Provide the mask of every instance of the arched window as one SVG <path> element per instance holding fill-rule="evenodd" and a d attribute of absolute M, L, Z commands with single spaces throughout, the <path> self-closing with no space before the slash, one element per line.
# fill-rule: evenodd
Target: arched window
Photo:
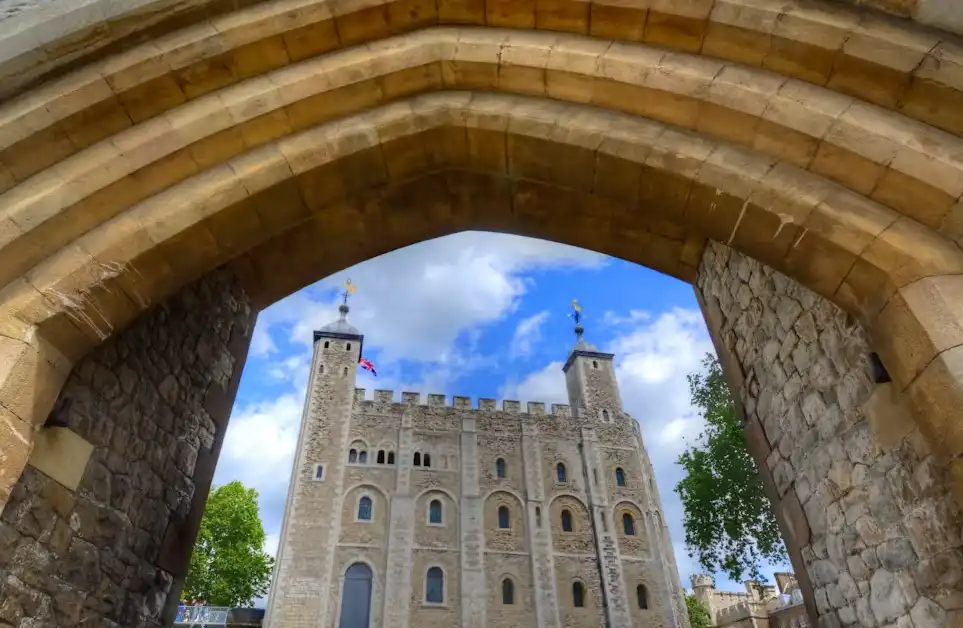
<path fill-rule="evenodd" d="M 592 365 L 594 370 L 598 368 L 598 362 L 593 360 Z"/>
<path fill-rule="evenodd" d="M 560 483 L 566 483 L 567 479 L 566 468 L 563 463 L 559 462 L 556 467 L 557 473 L 557 481 Z"/>
<path fill-rule="evenodd" d="M 351 351 L 351 343 L 347 343 L 346 346 L 346 351 Z"/>
<path fill-rule="evenodd" d="M 431 461 L 430 454 L 426 453 L 425 453 L 423 457 L 423 466 L 429 468 L 431 467 Z"/>
<path fill-rule="evenodd" d="M 349 451 L 348 462 L 351 463 L 355 463 L 357 462 L 358 454 L 356 449 L 350 449 Z"/>
<path fill-rule="evenodd" d="M 510 526 L 510 514 L 508 506 L 500 506 L 498 510 L 498 524 L 500 529 L 508 529 Z"/>
<path fill-rule="evenodd" d="M 377 464 L 384 464 L 385 462 L 385 451 L 383 450 L 379 450 L 377 454 L 377 456 L 376 460 Z"/>
<path fill-rule="evenodd" d="M 635 536 L 634 520 L 630 513 L 624 513 L 622 518 L 623 522 L 624 534 L 628 536 Z"/>
<path fill-rule="evenodd" d="M 391 465 L 395 464 L 395 456 L 394 452 L 390 451 L 389 450 L 387 457 L 387 464 Z"/>
<path fill-rule="evenodd" d="M 609 413 L 607 410 L 603 410 L 602 413 L 603 421 L 608 422 L 610 417 L 609 418 Z"/>
<path fill-rule="evenodd" d="M 639 609 L 648 609 L 647 592 L 645 586 L 641 584 L 639 584 L 636 591 L 637 595 L 637 601 Z"/>
<path fill-rule="evenodd" d="M 319 374 L 324 374 L 324 366 L 322 363 L 319 368 Z"/>
<path fill-rule="evenodd" d="M 436 524 L 442 524 L 442 505 L 440 500 L 435 499 L 430 502 L 429 507 L 429 523 Z"/>
<path fill-rule="evenodd" d="M 444 571 L 439 567 L 432 567 L 428 569 L 426 577 L 426 592 L 425 599 L 427 603 L 440 604 L 444 602 Z"/>
<path fill-rule="evenodd" d="M 358 521 L 370 521 L 372 517 L 372 502 L 371 498 L 367 496 L 363 496 L 359 501 L 358 506 Z"/>
<path fill-rule="evenodd" d="M 561 522 L 562 530 L 566 532 L 573 532 L 573 525 L 572 516 L 570 511 L 566 509 L 561 511 Z"/>
<path fill-rule="evenodd" d="M 324 346 L 325 349 L 328 349 L 330 345 L 329 341 L 325 341 Z"/>
<path fill-rule="evenodd" d="M 625 486 L 625 477 L 624 470 L 620 467 L 616 469 L 616 477 L 617 485 L 623 487 Z"/>
<path fill-rule="evenodd" d="M 416 468 L 417 467 L 421 466 L 421 455 L 419 452 L 415 452 L 413 458 L 413 464 Z"/>
<path fill-rule="evenodd" d="M 536 525 L 540 528 L 542 524 L 541 519 L 541 515 L 540 506 L 535 506 Z"/>
<path fill-rule="evenodd" d="M 348 367 L 344 367 L 343 372 L 343 377 L 346 377 L 348 374 Z"/>
<path fill-rule="evenodd" d="M 349 567 L 345 573 L 342 595 L 339 628 L 369 628 L 372 585 L 372 572 L 368 566 L 362 563 L 355 563 Z"/>
<path fill-rule="evenodd" d="M 359 464 L 367 464 L 367 451 L 362 450 L 364 451 L 359 452 L 358 459 Z"/>
<path fill-rule="evenodd" d="M 584 607 L 584 587 L 581 582 L 575 582 L 572 586 L 572 592 L 573 606 L 579 608 Z"/>
<path fill-rule="evenodd" d="M 499 478 L 506 478 L 506 466 L 504 458 L 498 458 L 496 462 L 496 476 Z"/>
<path fill-rule="evenodd" d="M 502 582 L 502 603 L 505 605 L 510 605 L 514 604 L 514 586 L 512 580 L 506 577 Z"/>

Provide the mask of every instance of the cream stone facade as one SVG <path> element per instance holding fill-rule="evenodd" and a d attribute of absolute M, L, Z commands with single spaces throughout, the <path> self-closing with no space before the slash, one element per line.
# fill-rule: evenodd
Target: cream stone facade
<path fill-rule="evenodd" d="M 612 357 L 579 338 L 564 367 L 571 405 L 529 403 L 523 412 L 518 401 L 479 399 L 475 408 L 469 398 L 429 395 L 424 406 L 418 394 L 376 390 L 372 399 L 354 385 L 363 336 L 343 319 L 315 332 L 310 381 L 266 619 L 269 628 L 465 627 L 492 628 L 609 626 L 613 628 L 688 628 L 688 620 L 680 581 L 651 466 L 638 423 L 622 409 Z"/>

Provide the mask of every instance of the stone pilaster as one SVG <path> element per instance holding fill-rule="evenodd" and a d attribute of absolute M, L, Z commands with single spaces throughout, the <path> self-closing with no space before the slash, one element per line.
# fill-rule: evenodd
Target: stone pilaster
<path fill-rule="evenodd" d="M 623 576 L 621 559 L 613 523 L 610 517 L 605 474 L 588 473 L 588 470 L 596 470 L 603 467 L 595 431 L 590 428 L 581 428 L 582 444 L 581 450 L 583 467 L 586 471 L 586 489 L 589 507 L 594 524 L 599 564 L 602 574 L 602 585 L 606 600 L 608 617 L 611 628 L 632 628 L 632 620 L 629 611 Z"/>
<path fill-rule="evenodd" d="M 410 488 L 410 482 L 412 469 L 413 441 L 412 415 L 418 409 L 410 404 L 404 411 L 399 433 L 396 489 L 391 498 L 387 567 L 383 613 L 385 628 L 407 628 L 409 621 L 410 598 L 412 570 L 412 547 L 414 539 L 415 504 Z"/>
<path fill-rule="evenodd" d="M 533 421 L 525 421 L 522 426 L 522 448 L 527 504 L 526 508 L 528 537 L 531 541 L 531 565 L 535 597 L 535 609 L 537 625 L 544 628 L 554 628 L 560 625 L 551 531 L 549 506 L 544 502 L 545 494 L 541 472 L 542 456 L 538 438 L 537 427 Z"/>
<path fill-rule="evenodd" d="M 462 485 L 460 533 L 461 537 L 461 588 L 462 628 L 486 628 L 487 593 L 484 566 L 484 521 L 483 498 L 480 494 L 478 460 L 478 443 L 475 418 L 467 418 L 462 419 L 461 450 L 461 475 Z"/>

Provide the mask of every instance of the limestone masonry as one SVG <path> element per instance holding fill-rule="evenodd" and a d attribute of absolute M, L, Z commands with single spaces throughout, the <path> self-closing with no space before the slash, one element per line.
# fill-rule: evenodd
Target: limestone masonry
<path fill-rule="evenodd" d="M 479 399 L 475 408 L 469 398 L 429 395 L 425 406 L 418 394 L 375 391 L 373 401 L 354 385 L 363 336 L 345 320 L 343 308 L 342 319 L 316 332 L 311 374 L 266 621 L 269 628 L 334 627 L 524 627 L 587 626 L 688 628 L 688 620 L 680 581 L 651 466 L 637 422 L 622 410 L 612 354 L 602 353 L 580 337 L 564 367 L 571 406 L 530 403 L 522 413 L 519 402 Z"/>

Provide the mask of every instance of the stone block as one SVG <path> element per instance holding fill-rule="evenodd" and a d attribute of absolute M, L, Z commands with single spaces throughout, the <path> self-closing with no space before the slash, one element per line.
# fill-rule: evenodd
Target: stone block
<path fill-rule="evenodd" d="M 93 450 L 92 444 L 68 428 L 64 427 L 47 427 L 37 432 L 34 446 L 29 459 L 29 464 L 71 490 L 76 490 L 83 477 Z"/>

